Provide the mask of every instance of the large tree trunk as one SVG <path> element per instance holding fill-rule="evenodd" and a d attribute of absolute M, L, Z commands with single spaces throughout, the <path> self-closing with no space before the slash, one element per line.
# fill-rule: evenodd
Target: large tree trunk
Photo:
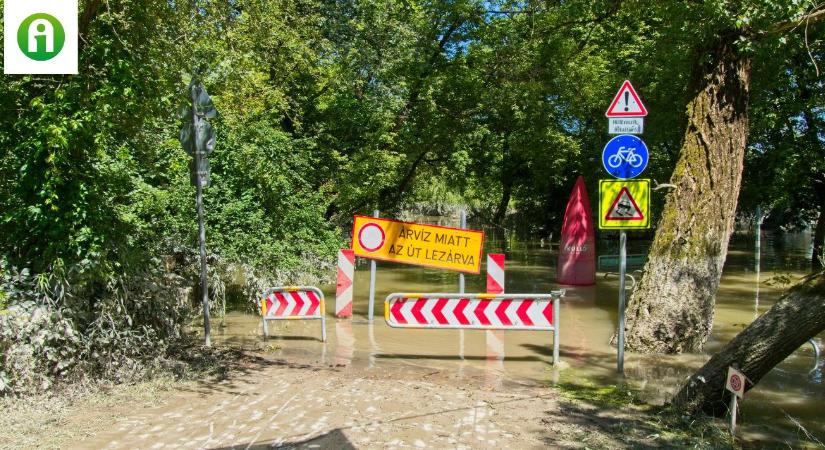
<path fill-rule="evenodd" d="M 493 224 L 502 227 L 511 198 L 516 169 L 512 167 L 514 162 L 510 160 L 510 132 L 504 134 L 503 151 L 503 159 L 500 178 L 502 185 L 502 197 L 494 213 L 492 220 Z"/>
<path fill-rule="evenodd" d="M 626 340 L 628 348 L 639 351 L 675 353 L 700 349 L 710 334 L 714 313 L 714 301 L 734 224 L 737 201 L 740 188 L 747 135 L 747 115 L 750 59 L 734 49 L 735 35 L 728 35 L 700 54 L 708 57 L 698 57 L 691 84 L 694 95 L 687 106 L 687 126 L 679 158 L 670 182 L 677 187 L 667 195 L 666 202 L 640 283 L 628 303 Z"/>
<path fill-rule="evenodd" d="M 814 189 L 819 205 L 819 217 L 814 231 L 813 240 L 812 258 L 811 263 L 811 269 L 815 271 L 823 267 L 822 260 L 819 258 L 823 256 L 823 245 L 825 245 L 825 181 L 819 179 L 821 176 L 814 180 Z"/>
<path fill-rule="evenodd" d="M 687 381 L 671 402 L 674 407 L 691 414 L 701 412 L 719 417 L 726 413 L 729 395 L 724 389 L 728 366 L 735 366 L 747 376 L 751 383 L 746 383 L 746 390 L 751 389 L 769 371 L 808 340 L 825 330 L 825 272 L 820 272 L 804 279 L 787 293 L 766 313 L 749 325 Z"/>

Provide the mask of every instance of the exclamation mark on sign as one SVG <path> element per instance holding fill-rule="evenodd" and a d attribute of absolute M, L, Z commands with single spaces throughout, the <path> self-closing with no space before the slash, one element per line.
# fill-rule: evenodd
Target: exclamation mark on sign
<path fill-rule="evenodd" d="M 625 104 L 624 111 L 629 111 L 629 93 L 630 92 L 626 91 L 624 93 L 625 100 Z"/>

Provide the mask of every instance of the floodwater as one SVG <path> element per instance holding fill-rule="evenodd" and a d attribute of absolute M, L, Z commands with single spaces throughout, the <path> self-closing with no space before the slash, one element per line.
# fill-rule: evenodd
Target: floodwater
<path fill-rule="evenodd" d="M 353 319 L 334 319 L 334 285 L 321 286 L 327 298 L 327 343 L 321 343 L 319 321 L 270 321 L 270 338 L 263 343 L 259 319 L 251 315 L 231 312 L 224 328 L 214 328 L 213 340 L 254 348 L 264 348 L 282 358 L 297 360 L 308 359 L 333 365 L 371 371 L 432 370 L 446 371 L 465 382 L 496 390 L 515 385 L 525 386 L 564 383 L 604 386 L 626 383 L 639 391 L 647 402 L 662 403 L 672 396 L 686 378 L 750 322 L 770 308 L 790 281 L 807 273 L 811 250 L 809 234 L 775 234 L 763 232 L 758 259 L 753 235 L 734 235 L 718 296 L 713 332 L 703 354 L 645 356 L 626 352 L 624 379 L 616 374 L 616 349 L 608 344 L 617 325 L 618 281 L 608 267 L 599 270 L 595 287 L 568 287 L 560 311 L 560 365 L 552 366 L 552 333 L 535 331 L 425 330 L 389 328 L 383 321 L 383 301 L 391 292 L 458 292 L 458 274 L 449 272 L 378 262 L 374 324 L 366 321 L 369 278 L 369 261 L 358 261 L 356 272 Z M 798 438 L 825 441 L 825 384 L 810 344 L 792 354 L 750 391 L 742 403 L 739 436 L 751 442 L 796 442 Z M 560 287 L 554 283 L 557 248 L 540 241 L 497 241 L 488 235 L 485 251 L 494 252 L 506 248 L 506 291 L 510 293 L 545 293 Z M 483 269 L 481 275 L 466 275 L 466 292 L 484 292 L 486 282 Z M 618 254 L 616 235 L 599 242 L 599 255 Z M 644 255 L 649 241 L 629 238 L 628 254 Z M 822 345 L 824 335 L 815 338 Z"/>

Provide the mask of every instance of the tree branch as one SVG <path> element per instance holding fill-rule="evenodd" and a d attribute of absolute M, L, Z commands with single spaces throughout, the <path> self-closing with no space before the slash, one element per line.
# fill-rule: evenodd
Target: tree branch
<path fill-rule="evenodd" d="M 815 23 L 821 20 L 825 19 L 825 6 L 820 6 L 820 7 L 805 15 L 797 19 L 793 20 L 785 21 L 774 24 L 772 28 L 763 34 L 774 34 L 783 33 L 805 24 Z"/>

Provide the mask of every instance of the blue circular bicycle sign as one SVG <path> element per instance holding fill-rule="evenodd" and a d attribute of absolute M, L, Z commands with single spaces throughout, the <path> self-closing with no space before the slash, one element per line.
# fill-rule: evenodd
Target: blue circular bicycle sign
<path fill-rule="evenodd" d="M 602 160 L 603 166 L 608 173 L 613 176 L 620 179 L 627 179 L 636 177 L 644 171 L 647 166 L 649 158 L 648 150 L 644 142 L 636 136 L 630 135 L 619 135 L 610 140 L 605 146 L 602 155 Z"/>

